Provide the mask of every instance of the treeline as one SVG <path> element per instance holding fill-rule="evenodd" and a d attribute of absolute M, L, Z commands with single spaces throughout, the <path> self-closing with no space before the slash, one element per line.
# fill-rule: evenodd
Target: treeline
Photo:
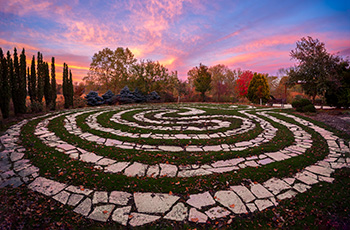
<path fill-rule="evenodd" d="M 55 65 L 55 58 L 52 56 L 51 63 L 51 72 L 50 70 L 49 63 L 44 61 L 42 53 L 38 52 L 37 58 L 33 55 L 30 66 L 27 67 L 25 50 L 24 47 L 19 57 L 16 48 L 15 48 L 12 56 L 9 50 L 5 58 L 2 48 L 0 48 L 0 104 L 2 117 L 7 119 L 10 115 L 11 100 L 12 101 L 14 113 L 15 115 L 22 114 L 29 112 L 40 112 L 44 110 L 44 102 L 46 110 L 56 110 L 57 88 Z M 73 107 L 73 84 L 71 71 L 69 71 L 70 75 L 68 78 L 68 67 L 64 62 L 63 81 L 63 88 L 65 103 L 65 108 Z M 30 104 L 27 109 L 27 96 L 29 96 Z"/>

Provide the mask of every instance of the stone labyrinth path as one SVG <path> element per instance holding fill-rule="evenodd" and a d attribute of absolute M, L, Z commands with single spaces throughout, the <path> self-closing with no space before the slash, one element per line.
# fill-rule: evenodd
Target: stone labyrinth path
<path fill-rule="evenodd" d="M 185 221 L 210 224 L 212 220 L 237 216 L 260 211 L 276 205 L 282 200 L 291 198 L 310 189 L 312 185 L 322 181 L 333 183 L 332 173 L 336 169 L 350 166 L 349 144 L 332 133 L 308 120 L 286 112 L 267 108 L 259 109 L 249 106 L 191 104 L 177 105 L 154 105 L 105 107 L 73 110 L 62 113 L 54 113 L 23 121 L 9 128 L 0 139 L 5 148 L 0 154 L 0 187 L 25 185 L 29 188 L 52 198 L 65 205 L 73 207 L 73 211 L 96 221 L 114 221 L 122 225 L 139 226 L 161 220 L 174 221 Z M 275 169 L 271 177 L 266 177 L 272 168 L 286 168 L 297 163 L 289 172 Z M 243 174 L 252 176 L 252 178 L 244 178 Z"/>

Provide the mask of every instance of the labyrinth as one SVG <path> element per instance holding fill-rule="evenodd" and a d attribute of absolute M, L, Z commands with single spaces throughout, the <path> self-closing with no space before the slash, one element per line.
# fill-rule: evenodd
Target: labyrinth
<path fill-rule="evenodd" d="M 152 104 L 86 108 L 48 114 L 23 121 L 10 127 L 0 138 L 5 148 L 0 154 L 0 187 L 26 185 L 29 189 L 48 196 L 87 218 L 102 222 L 112 221 L 125 226 L 140 226 L 158 221 L 168 221 L 210 224 L 214 221 L 235 216 L 243 216 L 277 206 L 282 200 L 289 199 L 307 191 L 315 184 L 322 182 L 332 183 L 334 179 L 331 175 L 336 169 L 350 166 L 349 143 L 327 129 L 318 125 L 312 120 L 282 109 L 258 108 L 251 106 L 212 104 Z"/>

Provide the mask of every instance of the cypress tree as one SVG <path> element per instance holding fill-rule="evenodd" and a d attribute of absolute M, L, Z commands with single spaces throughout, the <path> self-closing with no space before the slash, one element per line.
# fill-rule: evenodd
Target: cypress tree
<path fill-rule="evenodd" d="M 14 70 L 13 61 L 11 57 L 10 51 L 8 51 L 7 54 L 7 59 L 8 73 L 9 89 L 9 96 L 11 100 L 12 97 L 12 81 L 14 77 Z"/>
<path fill-rule="evenodd" d="M 43 69 L 44 71 L 43 64 L 43 57 L 41 53 L 39 52 L 38 51 L 37 64 L 37 100 L 39 103 L 43 103 L 42 102 L 44 91 L 44 76 Z"/>
<path fill-rule="evenodd" d="M 37 85 L 36 71 L 35 62 L 35 57 L 34 54 L 32 60 L 31 64 L 30 81 L 28 79 L 28 87 L 30 98 L 30 99 L 32 103 L 37 100 L 37 96 L 36 98 L 37 93 L 37 89 L 36 85 Z"/>
<path fill-rule="evenodd" d="M 64 106 L 65 108 L 69 108 L 69 101 L 68 90 L 69 92 L 68 87 L 68 66 L 65 62 L 64 64 L 63 69 L 63 83 L 62 87 L 64 99 Z"/>
<path fill-rule="evenodd" d="M 44 94 L 46 106 L 46 108 L 49 108 L 51 105 L 51 87 L 50 83 L 49 68 L 48 63 L 45 62 L 43 67 L 44 69 Z"/>
<path fill-rule="evenodd" d="M 70 69 L 69 72 L 69 84 L 68 82 L 69 90 L 69 103 L 71 107 L 73 107 L 73 103 L 74 99 L 73 101 L 74 94 L 74 90 L 72 78 L 72 73 Z"/>
<path fill-rule="evenodd" d="M 19 71 L 19 64 L 18 59 L 17 50 L 18 49 L 14 48 L 14 54 L 13 65 L 14 71 L 10 79 L 11 79 L 12 98 L 14 109 L 14 111 L 16 115 L 20 112 L 19 109 L 19 93 L 18 95 L 19 90 L 18 79 L 20 74 Z"/>
<path fill-rule="evenodd" d="M 2 113 L 2 117 L 4 118 L 8 118 L 9 116 L 9 107 L 11 95 L 9 78 L 8 63 L 5 57 L 1 48 L 0 49 L 0 108 Z M 8 57 L 10 60 L 10 55 L 8 51 Z"/>
<path fill-rule="evenodd" d="M 19 113 L 26 113 L 26 102 L 27 92 L 26 75 L 26 71 L 27 67 L 26 66 L 26 61 L 25 50 L 24 47 L 20 56 L 19 77 L 18 75 L 17 81 L 18 79 L 18 107 Z"/>
<path fill-rule="evenodd" d="M 55 69 L 55 61 L 54 57 L 52 57 L 51 68 L 51 86 L 52 108 L 50 109 L 54 110 L 56 109 L 56 105 L 57 91 L 56 86 Z"/>

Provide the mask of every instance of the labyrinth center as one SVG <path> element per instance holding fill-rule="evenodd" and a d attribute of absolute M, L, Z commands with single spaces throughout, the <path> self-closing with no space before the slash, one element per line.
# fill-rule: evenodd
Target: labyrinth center
<path fill-rule="evenodd" d="M 65 205 L 73 207 L 73 211 L 96 221 L 114 221 L 123 225 L 139 226 L 163 219 L 173 221 L 187 221 L 201 223 L 209 223 L 213 220 L 257 212 L 277 205 L 282 200 L 291 198 L 310 189 L 312 185 L 322 181 L 333 183 L 332 173 L 336 169 L 349 166 L 349 144 L 331 132 L 315 124 L 311 120 L 280 110 L 247 106 L 188 104 L 180 105 L 151 105 L 106 107 L 72 110 L 61 113 L 53 113 L 23 121 L 11 127 L 1 138 L 6 150 L 1 152 L 1 166 L 0 183 L 15 187 L 24 183 L 32 190 L 51 197 Z"/>

